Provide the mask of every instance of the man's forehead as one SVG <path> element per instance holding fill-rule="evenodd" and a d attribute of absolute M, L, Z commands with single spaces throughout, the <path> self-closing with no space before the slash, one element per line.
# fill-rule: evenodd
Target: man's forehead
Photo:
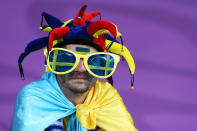
<path fill-rule="evenodd" d="M 68 49 L 74 52 L 78 52 L 91 53 L 98 52 L 95 48 L 88 45 L 76 44 L 69 44 L 67 45 L 66 45 L 62 48 Z"/>

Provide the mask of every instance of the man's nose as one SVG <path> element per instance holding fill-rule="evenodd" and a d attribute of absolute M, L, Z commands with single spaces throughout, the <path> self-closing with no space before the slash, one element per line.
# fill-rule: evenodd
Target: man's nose
<path fill-rule="evenodd" d="M 77 66 L 74 70 L 75 71 L 81 72 L 85 72 L 86 70 L 85 65 L 84 67 L 83 59 L 80 59 L 80 60 Z"/>

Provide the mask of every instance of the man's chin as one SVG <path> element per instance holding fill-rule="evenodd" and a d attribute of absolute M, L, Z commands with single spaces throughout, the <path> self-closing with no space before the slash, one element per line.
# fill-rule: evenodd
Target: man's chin
<path fill-rule="evenodd" d="M 89 90 L 89 88 L 88 81 L 80 80 L 73 80 L 75 81 L 71 80 L 69 83 L 69 89 L 74 93 L 84 93 Z"/>

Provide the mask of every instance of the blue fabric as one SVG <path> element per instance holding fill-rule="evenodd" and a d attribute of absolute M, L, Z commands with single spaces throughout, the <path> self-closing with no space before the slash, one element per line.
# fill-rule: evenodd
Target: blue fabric
<path fill-rule="evenodd" d="M 87 27 L 91 24 L 90 23 L 89 21 L 86 21 L 86 25 L 84 26 L 74 26 L 72 25 L 73 21 L 72 21 L 65 26 L 69 27 L 70 31 L 70 32 L 63 37 L 64 40 L 87 40 L 92 42 L 94 38 L 94 37 L 90 35 L 87 31 Z"/>
<path fill-rule="evenodd" d="M 45 131 L 63 131 L 63 119 L 61 119 L 57 120 L 55 123 L 51 124 L 48 128 L 47 126 L 47 130 L 46 128 Z"/>
<path fill-rule="evenodd" d="M 53 29 L 59 27 L 61 27 L 64 23 L 60 20 L 57 18 L 45 12 L 43 12 L 42 15 L 42 17 L 43 15 L 48 25 Z"/>
<path fill-rule="evenodd" d="M 65 97 L 60 88 L 57 82 L 55 74 L 54 74 L 50 72 L 45 72 L 42 77 L 41 80 L 31 83 L 24 87 L 19 93 L 16 100 L 14 114 L 12 122 L 10 129 L 12 131 L 42 131 L 59 119 L 63 118 L 67 116 L 71 115 L 71 118 L 69 119 L 68 126 L 67 130 L 83 131 L 87 130 L 83 128 L 79 122 L 76 117 L 76 109 L 74 105 Z"/>
<path fill-rule="evenodd" d="M 34 51 L 36 51 L 45 47 L 48 45 L 48 37 L 41 37 L 43 38 L 39 38 L 30 42 L 25 49 L 23 53 L 20 54 L 18 61 L 19 64 L 21 64 L 24 58 L 29 54 Z"/>
<path fill-rule="evenodd" d="M 121 43 L 109 34 L 104 34 L 105 38 L 111 41 L 116 41 L 114 42 Z"/>

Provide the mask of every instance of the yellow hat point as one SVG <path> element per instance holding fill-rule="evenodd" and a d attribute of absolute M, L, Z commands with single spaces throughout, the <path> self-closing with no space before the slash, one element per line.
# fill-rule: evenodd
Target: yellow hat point
<path fill-rule="evenodd" d="M 134 87 L 132 85 L 130 89 L 133 90 L 134 90 Z"/>

